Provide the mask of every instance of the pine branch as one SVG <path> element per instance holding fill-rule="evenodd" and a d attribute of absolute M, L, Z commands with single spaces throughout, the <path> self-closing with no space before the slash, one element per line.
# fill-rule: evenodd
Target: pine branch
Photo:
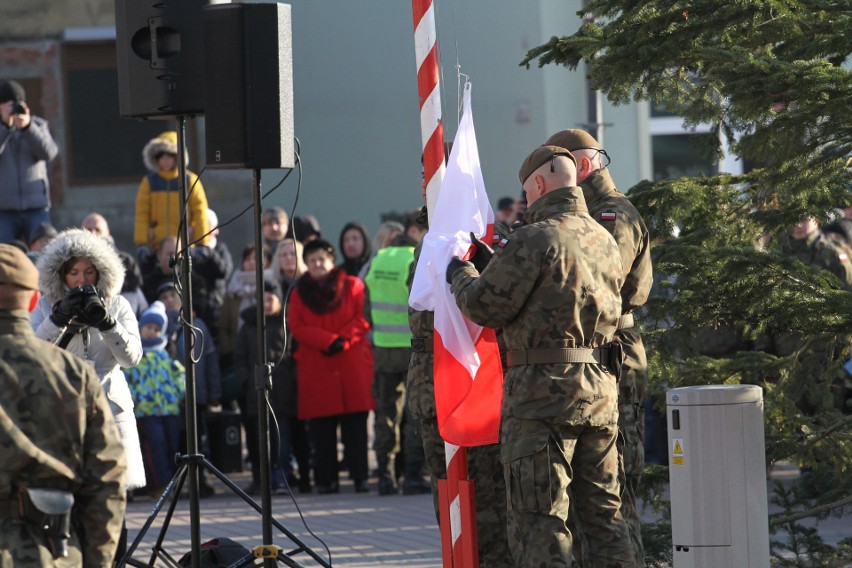
<path fill-rule="evenodd" d="M 774 515 L 770 515 L 770 526 L 775 527 L 794 522 L 805 518 L 821 516 L 833 510 L 841 508 L 846 506 L 852 504 L 852 494 L 836 501 L 794 513 L 785 515 L 778 514 Z"/>

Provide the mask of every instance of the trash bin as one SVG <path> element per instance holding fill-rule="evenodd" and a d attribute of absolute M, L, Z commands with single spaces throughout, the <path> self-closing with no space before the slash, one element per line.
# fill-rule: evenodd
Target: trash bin
<path fill-rule="evenodd" d="M 210 448 L 210 460 L 214 466 L 224 473 L 234 473 L 243 471 L 241 424 L 240 414 L 232 411 L 210 412 L 207 417 L 208 427 L 208 436 Z"/>

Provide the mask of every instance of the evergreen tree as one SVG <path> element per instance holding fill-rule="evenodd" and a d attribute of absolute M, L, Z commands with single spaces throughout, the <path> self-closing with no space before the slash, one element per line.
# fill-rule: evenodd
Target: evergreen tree
<path fill-rule="evenodd" d="M 743 174 L 640 182 L 628 191 L 631 199 L 641 212 L 655 240 L 655 271 L 663 274 L 672 297 L 651 300 L 647 330 L 651 387 L 659 390 L 694 384 L 759 384 L 764 390 L 768 466 L 787 459 L 808 471 L 784 498 L 785 515 L 769 522 L 793 534 L 798 516 L 835 514 L 852 501 L 850 409 L 845 400 L 843 363 L 849 358 L 852 306 L 850 287 L 824 268 L 806 265 L 781 251 L 795 224 L 810 215 L 824 222 L 834 207 L 852 205 L 849 158 L 852 153 L 852 75 L 848 67 L 852 50 L 852 11 L 848 0 L 589 0 L 581 14 L 585 22 L 573 36 L 556 37 L 529 52 L 521 65 L 560 64 L 572 69 L 588 62 L 590 81 L 615 104 L 646 100 L 684 117 L 685 126 L 710 125 L 714 136 L 700 137 L 706 157 L 721 159 L 724 138 L 737 157 L 757 166 Z M 707 334 L 727 344 L 723 350 L 707 352 Z"/>

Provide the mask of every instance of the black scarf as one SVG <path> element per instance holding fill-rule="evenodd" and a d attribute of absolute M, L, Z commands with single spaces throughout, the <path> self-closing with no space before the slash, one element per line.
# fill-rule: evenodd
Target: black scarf
<path fill-rule="evenodd" d="M 346 273 L 341 267 L 335 267 L 326 277 L 319 281 L 313 280 L 307 272 L 299 278 L 296 289 L 305 305 L 312 311 L 318 314 L 330 313 L 338 308 L 345 292 Z"/>

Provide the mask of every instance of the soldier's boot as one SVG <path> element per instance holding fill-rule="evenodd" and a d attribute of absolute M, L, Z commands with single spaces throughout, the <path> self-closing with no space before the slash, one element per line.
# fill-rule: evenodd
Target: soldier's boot
<path fill-rule="evenodd" d="M 427 494 L 432 492 L 431 484 L 423 478 L 424 460 L 418 459 L 418 456 L 409 456 L 405 465 L 405 479 L 402 485 L 402 491 L 404 495 L 408 495 Z"/>
<path fill-rule="evenodd" d="M 383 460 L 378 463 L 377 473 L 378 483 L 378 492 L 380 496 L 390 495 L 394 495 L 398 493 L 398 487 L 394 476 L 390 473 L 389 463 Z"/>

